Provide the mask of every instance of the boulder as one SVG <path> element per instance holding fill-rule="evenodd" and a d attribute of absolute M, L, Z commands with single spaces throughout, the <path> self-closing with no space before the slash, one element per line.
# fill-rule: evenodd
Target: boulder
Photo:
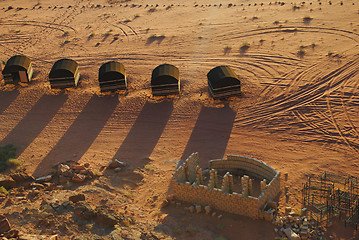
<path fill-rule="evenodd" d="M 6 216 L 2 215 L 0 215 L 0 234 L 2 234 L 9 231 L 11 229 L 10 224 L 7 219 Z"/>
<path fill-rule="evenodd" d="M 7 176 L 0 176 L 0 186 L 2 186 L 6 189 L 10 189 L 11 188 L 16 187 L 16 183 L 11 177 Z"/>
<path fill-rule="evenodd" d="M 74 208 L 74 214 L 79 217 L 83 219 L 89 220 L 94 218 L 96 217 L 96 213 L 90 205 L 85 201 L 79 201 L 81 202 L 77 202 Z"/>
<path fill-rule="evenodd" d="M 20 183 L 28 181 L 33 181 L 34 179 L 33 177 L 29 175 L 25 172 L 17 172 L 10 174 L 10 176 L 15 182 L 19 184 Z"/>
<path fill-rule="evenodd" d="M 101 207 L 102 208 L 97 208 L 96 217 L 95 222 L 100 225 L 104 227 L 113 228 L 118 222 L 118 221 L 114 215 L 109 213 L 105 208 Z"/>
<path fill-rule="evenodd" d="M 74 202 L 72 203 L 76 203 L 80 201 L 85 201 L 85 195 L 83 194 L 75 194 L 77 195 L 73 195 L 69 197 L 69 201 Z"/>

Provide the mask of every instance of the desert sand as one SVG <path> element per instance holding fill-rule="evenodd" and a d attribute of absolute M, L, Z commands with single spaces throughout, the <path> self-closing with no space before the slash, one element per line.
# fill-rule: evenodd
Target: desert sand
<path fill-rule="evenodd" d="M 289 174 L 288 181 L 282 181 L 282 186 L 290 186 L 291 195 L 288 203 L 280 198 L 280 207 L 291 206 L 301 208 L 301 188 L 308 177 L 327 171 L 338 174 L 358 176 L 359 128 L 359 54 L 359 3 L 354 0 L 273 1 L 265 0 L 177 1 L 115 0 L 102 1 L 0 0 L 0 59 L 5 61 L 15 54 L 22 54 L 31 58 L 35 73 L 30 84 L 6 85 L 0 80 L 0 145 L 11 143 L 18 145 L 18 156 L 27 172 L 38 177 L 48 174 L 51 167 L 69 159 L 89 164 L 97 170 L 115 158 L 125 162 L 133 169 L 148 169 L 140 176 L 133 173 L 128 176 L 135 184 L 126 185 L 131 197 L 115 206 L 121 209 L 126 205 L 133 210 L 139 222 L 150 223 L 154 226 L 167 225 L 170 239 L 211 239 L 220 236 L 230 239 L 274 239 L 275 235 L 271 223 L 227 215 L 221 220 L 202 215 L 185 214 L 182 208 L 161 209 L 161 204 L 169 190 L 169 180 L 177 162 L 188 157 L 193 152 L 199 152 L 202 168 L 207 167 L 208 160 L 224 157 L 228 154 L 237 154 L 255 158 L 268 164 L 277 170 Z M 241 79 L 243 96 L 214 101 L 208 93 L 206 73 L 217 65 L 230 65 Z M 173 64 L 180 69 L 181 95 L 166 97 L 152 97 L 150 89 L 151 72 L 156 66 L 165 63 Z M 73 89 L 57 90 L 49 89 L 48 74 L 54 62 L 62 58 L 70 58 L 78 62 L 81 75 L 79 87 Z M 128 80 L 128 90 L 114 93 L 101 93 L 98 84 L 98 68 L 111 59 L 125 64 Z M 354 229 L 339 223 L 328 232 L 338 239 L 355 239 L 359 237 Z M 115 189 L 114 196 L 121 197 L 123 176 L 119 174 L 109 182 Z M 90 236 L 85 232 L 62 234 L 62 239 L 71 239 L 71 234 Z M 196 230 L 182 230 L 189 224 Z M 9 214 L 10 209 L 2 208 L 1 213 Z M 249 45 L 248 49 L 241 48 L 242 44 Z M 104 235 L 97 238 L 108 239 Z"/>

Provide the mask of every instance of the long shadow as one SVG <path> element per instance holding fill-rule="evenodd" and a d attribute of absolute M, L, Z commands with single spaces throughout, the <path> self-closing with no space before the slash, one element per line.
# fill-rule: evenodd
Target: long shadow
<path fill-rule="evenodd" d="M 90 100 L 71 126 L 55 146 L 37 167 L 33 174 L 36 176 L 44 174 L 48 170 L 56 164 L 70 159 L 77 162 L 85 153 L 91 145 L 103 128 L 111 115 L 118 104 L 118 96 L 106 96 L 100 97 L 93 95 Z"/>
<path fill-rule="evenodd" d="M 190 154 L 194 152 L 198 152 L 201 162 L 201 166 L 203 163 L 203 167 L 207 167 L 206 163 L 210 160 L 215 159 L 222 158 L 225 152 L 227 145 L 231 132 L 235 118 L 236 114 L 227 104 L 224 108 L 211 108 L 203 106 L 201 110 L 198 118 L 189 140 L 182 156 L 181 161 L 185 160 Z"/>
<path fill-rule="evenodd" d="M 114 158 L 121 160 L 127 161 L 133 168 L 141 167 L 147 163 L 146 160 L 150 156 L 160 137 L 165 127 L 172 112 L 173 108 L 173 101 L 165 101 L 160 103 L 146 103 L 142 109 L 133 126 L 115 155 Z"/>
<path fill-rule="evenodd" d="M 0 114 L 14 101 L 19 94 L 19 91 L 13 91 L 9 92 L 0 92 Z"/>
<path fill-rule="evenodd" d="M 54 116 L 59 109 L 64 104 L 67 99 L 67 95 L 43 95 L 34 106 L 20 122 L 12 130 L 1 142 L 0 145 L 11 143 L 17 145 L 17 154 L 20 155 L 40 133 L 50 121 Z"/>

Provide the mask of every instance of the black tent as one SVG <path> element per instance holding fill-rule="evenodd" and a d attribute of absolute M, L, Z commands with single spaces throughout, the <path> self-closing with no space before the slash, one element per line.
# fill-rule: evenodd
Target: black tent
<path fill-rule="evenodd" d="M 126 89 L 127 87 L 127 83 L 125 69 L 124 65 L 118 62 L 112 61 L 105 63 L 101 66 L 99 70 L 99 74 L 98 78 L 101 91 L 109 91 L 119 89 Z"/>
<path fill-rule="evenodd" d="M 163 95 L 178 94 L 180 90 L 180 85 L 179 72 L 178 68 L 172 65 L 168 64 L 163 64 L 158 66 L 153 70 L 151 80 L 151 87 L 153 95 Z"/>
<path fill-rule="evenodd" d="M 57 61 L 56 61 L 53 66 L 49 74 L 49 79 L 51 87 L 52 88 L 62 88 L 73 87 L 77 86 L 80 76 L 78 65 L 76 61 L 69 59 L 61 59 Z"/>
<path fill-rule="evenodd" d="M 33 74 L 33 70 L 31 61 L 28 57 L 21 55 L 18 55 L 11 57 L 7 62 L 2 72 L 5 82 L 5 84 L 9 83 L 26 82 L 30 82 Z"/>
<path fill-rule="evenodd" d="M 208 72 L 207 76 L 208 80 L 208 85 L 210 92 L 214 99 L 224 98 L 237 95 L 240 95 L 241 91 L 240 81 L 238 77 L 234 71 L 228 66 L 217 66 Z"/>

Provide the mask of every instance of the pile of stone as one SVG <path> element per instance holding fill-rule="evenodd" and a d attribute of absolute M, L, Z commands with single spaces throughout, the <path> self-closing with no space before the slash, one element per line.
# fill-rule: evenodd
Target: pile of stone
<path fill-rule="evenodd" d="M 275 221 L 276 228 L 274 230 L 282 237 L 286 237 L 290 240 L 309 239 L 322 239 L 325 233 L 325 229 L 320 226 L 316 226 L 314 222 L 309 221 L 306 215 L 306 208 L 303 208 L 299 216 L 294 210 L 293 212 L 291 207 L 286 207 L 286 215 L 278 217 Z"/>
<path fill-rule="evenodd" d="M 55 166 L 54 170 L 55 174 L 53 175 L 49 175 L 41 178 L 42 181 L 50 181 L 55 176 L 58 180 L 58 184 L 63 184 L 71 182 L 80 183 L 88 179 L 92 179 L 100 175 L 89 168 L 90 164 L 86 163 L 82 165 L 75 162 L 66 162 L 64 163 L 60 163 L 59 165 Z M 36 179 L 39 180 L 41 179 Z"/>

